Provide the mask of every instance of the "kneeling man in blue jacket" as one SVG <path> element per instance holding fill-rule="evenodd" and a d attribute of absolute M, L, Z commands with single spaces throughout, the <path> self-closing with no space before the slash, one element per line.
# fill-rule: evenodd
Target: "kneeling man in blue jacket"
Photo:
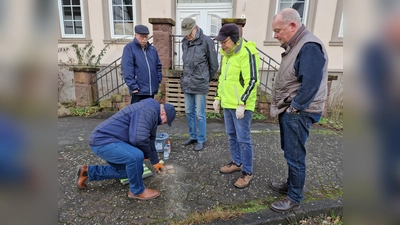
<path fill-rule="evenodd" d="M 85 181 L 112 179 L 117 179 L 128 178 L 129 182 L 129 188 L 128 197 L 143 200 L 147 200 L 155 198 L 160 195 L 159 191 L 147 188 L 144 185 L 142 176 L 144 159 L 149 159 L 153 166 L 157 171 L 165 169 L 159 161 L 155 146 L 157 126 L 162 125 L 166 123 L 170 126 L 176 115 L 176 111 L 173 105 L 167 103 L 163 104 L 159 104 L 157 100 L 149 98 L 128 106 L 100 124 L 94 129 L 90 136 L 89 144 L 94 154 L 108 162 L 108 166 L 98 165 L 82 165 L 78 166 L 77 179 L 77 185 L 80 190 L 86 188 Z"/>

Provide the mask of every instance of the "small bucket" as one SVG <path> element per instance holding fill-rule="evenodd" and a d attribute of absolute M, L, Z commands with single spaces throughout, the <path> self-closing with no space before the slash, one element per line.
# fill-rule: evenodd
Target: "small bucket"
<path fill-rule="evenodd" d="M 169 135 L 166 133 L 157 133 L 156 135 L 156 139 L 155 143 L 156 151 L 159 152 L 164 152 L 164 148 L 167 143 L 167 142 Z"/>

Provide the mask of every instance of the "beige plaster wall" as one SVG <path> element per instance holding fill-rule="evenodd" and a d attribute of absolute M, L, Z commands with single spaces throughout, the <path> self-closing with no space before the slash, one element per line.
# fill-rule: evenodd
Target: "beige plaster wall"
<path fill-rule="evenodd" d="M 263 46 L 266 34 L 266 28 L 271 30 L 271 26 L 267 20 L 270 0 L 234 0 L 234 8 L 233 17 L 240 18 L 243 13 L 246 18 L 246 24 L 243 29 L 245 38 L 252 41 L 256 42 L 258 47 L 264 52 L 272 57 L 279 62 L 282 49 L 278 46 Z M 331 0 L 329 1 L 318 1 L 317 10 L 314 28 L 314 34 L 322 40 L 328 52 L 330 60 L 328 67 L 329 69 L 338 70 L 343 70 L 343 46 L 328 46 L 331 39 L 337 0 Z M 152 32 L 152 26 L 148 21 L 149 18 L 171 18 L 175 20 L 175 11 L 176 5 L 175 0 L 147 0 L 141 2 L 137 20 L 148 27 Z M 88 0 L 90 28 L 91 38 L 96 47 L 94 53 L 97 54 L 104 46 L 104 30 L 102 10 L 102 5 L 96 0 Z M 109 49 L 103 59 L 101 65 L 107 65 L 122 55 L 123 48 L 126 44 L 114 44 Z M 59 59 L 66 61 L 67 57 L 62 53 L 58 54 Z M 70 44 L 59 44 L 59 46 L 67 46 Z"/>
<path fill-rule="evenodd" d="M 281 58 L 280 54 L 284 50 L 279 46 L 264 46 L 263 43 L 265 39 L 267 29 L 272 29 L 271 24 L 267 24 L 267 20 L 270 1 L 266 0 L 265 1 L 243 0 L 236 0 L 236 11 L 233 13 L 235 17 L 240 17 L 243 13 L 246 18 L 246 24 L 243 30 L 244 34 L 243 36 L 247 39 L 256 42 L 258 48 L 279 62 Z M 329 41 L 331 41 L 337 1 L 333 0 L 328 1 L 318 1 L 316 13 L 316 18 L 314 24 L 314 34 L 322 40 L 328 52 L 329 58 L 329 63 L 328 68 L 336 70 L 343 69 L 343 46 L 329 46 Z M 245 11 L 243 11 L 244 5 L 245 7 Z"/>

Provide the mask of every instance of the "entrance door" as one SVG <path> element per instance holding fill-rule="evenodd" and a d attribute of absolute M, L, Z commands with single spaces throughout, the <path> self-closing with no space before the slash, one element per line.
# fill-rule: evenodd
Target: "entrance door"
<path fill-rule="evenodd" d="M 180 40 L 184 37 L 180 36 L 181 34 L 181 23 L 184 18 L 190 17 L 195 20 L 197 25 L 202 29 L 204 34 L 209 36 L 213 38 L 217 35 L 221 27 L 221 22 L 222 18 L 232 18 L 232 2 L 224 3 L 181 3 L 180 4 L 178 0 L 177 7 L 176 30 L 176 34 L 174 50 L 177 57 L 174 57 L 174 68 L 181 68 L 182 64 L 182 50 L 180 44 Z"/>
<path fill-rule="evenodd" d="M 177 15 L 176 34 L 179 35 L 181 34 L 181 23 L 184 18 L 190 17 L 194 19 L 196 23 L 203 31 L 205 35 L 212 36 L 217 36 L 218 32 L 221 27 L 221 18 L 232 18 L 232 4 L 193 4 L 182 6 L 178 4 L 177 11 Z"/>

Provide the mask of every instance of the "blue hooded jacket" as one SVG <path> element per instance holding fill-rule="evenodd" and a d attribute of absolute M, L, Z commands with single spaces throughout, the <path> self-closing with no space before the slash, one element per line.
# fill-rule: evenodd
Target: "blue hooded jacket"
<path fill-rule="evenodd" d="M 149 42 L 143 50 L 137 39 L 134 39 L 133 41 L 127 44 L 124 48 L 123 52 L 121 65 L 124 79 L 128 87 L 131 94 L 135 89 L 140 91 L 134 95 L 154 95 L 158 93 L 159 84 L 162 80 L 162 66 L 157 50 Z"/>
<path fill-rule="evenodd" d="M 160 115 L 160 106 L 157 100 L 149 98 L 134 104 L 129 105 L 118 112 L 111 117 L 100 124 L 91 132 L 89 144 L 92 146 L 97 146 L 104 145 L 115 142 L 125 142 L 141 150 L 144 154 L 144 158 L 149 158 L 153 165 L 158 163 L 159 161 L 155 146 L 157 126 L 163 124 Z"/>

